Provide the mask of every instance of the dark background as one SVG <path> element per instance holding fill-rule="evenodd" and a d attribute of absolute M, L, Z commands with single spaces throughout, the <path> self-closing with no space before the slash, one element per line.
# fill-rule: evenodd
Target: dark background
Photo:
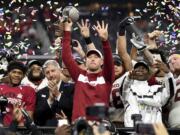
<path fill-rule="evenodd" d="M 8 23 L 11 27 L 15 28 L 13 24 L 17 18 L 20 20 L 20 31 L 10 31 L 12 37 L 11 41 L 13 42 L 12 46 L 21 41 L 25 42 L 24 41 L 24 36 L 22 39 L 22 35 L 24 32 L 24 26 L 32 27 L 37 27 L 36 22 L 32 22 L 32 18 L 36 18 L 37 22 L 38 22 L 42 25 L 44 30 L 47 32 L 48 38 L 50 42 L 50 46 L 54 42 L 55 38 L 54 33 L 55 30 L 52 27 L 54 22 L 58 21 L 58 17 L 54 17 L 53 14 L 56 10 L 56 9 L 61 7 L 63 8 L 68 5 L 74 5 L 78 3 L 77 9 L 80 11 L 80 19 L 90 19 L 91 26 L 96 23 L 97 20 L 105 20 L 109 25 L 109 39 L 112 46 L 113 52 L 115 52 L 115 50 L 118 28 L 118 24 L 121 20 L 127 16 L 132 15 L 140 15 L 136 10 L 144 10 L 147 6 L 148 0 L 67 0 L 65 1 L 59 0 L 60 1 L 54 0 L 49 1 L 45 0 L 30 0 L 33 2 L 28 2 L 24 1 L 18 2 L 18 0 L 14 3 L 10 4 L 12 0 L 5 0 L 0 2 L 0 7 L 5 11 L 9 10 L 10 12 L 3 14 L 4 22 Z M 152 17 L 155 13 L 157 11 L 157 7 L 164 8 L 166 8 L 166 5 L 163 7 L 160 0 L 156 6 L 152 7 L 150 12 L 145 13 L 141 14 L 141 20 L 137 20 L 136 25 L 140 33 L 152 32 L 157 24 L 158 23 L 151 23 Z M 49 53 L 49 46 L 43 44 L 31 37 L 26 44 L 31 44 L 28 50 L 20 51 L 20 53 L 26 52 L 30 55 L 32 51 L 35 51 L 35 54 L 40 54 Z M 7 38 L 6 30 L 0 29 L 0 33 L 1 35 L 0 40 L 1 48 L 4 48 L 9 41 Z M 101 50 L 101 44 L 98 37 L 97 37 L 95 32 L 91 28 L 91 37 L 97 48 Z M 85 43 L 80 34 L 78 29 L 73 32 L 72 37 L 79 40 L 84 49 L 85 47 Z M 163 49 L 167 56 L 168 56 L 173 45 L 165 45 L 160 47 Z M 160 30 L 166 29 L 171 22 L 166 21 L 161 18 L 156 19 L 162 20 L 162 24 Z M 129 40 L 133 31 L 131 28 L 128 28 L 127 36 L 128 46 L 129 51 L 131 47 Z M 36 15 L 32 17 L 31 13 L 32 9 L 36 9 L 38 11 Z M 179 52 L 179 48 L 177 45 L 174 52 Z M 19 12 L 15 14 L 15 9 L 20 8 Z M 167 10 L 165 13 L 171 16 L 170 11 Z M 174 23 L 179 21 L 175 18 L 173 18 Z M 46 18 L 50 18 L 50 21 L 48 22 L 45 21 Z M 78 27 L 74 23 L 74 28 Z M 43 8 L 40 8 L 40 5 L 43 5 Z M 25 16 L 21 16 L 21 14 L 25 14 Z M 22 19 L 26 19 L 25 23 Z M 53 3 L 58 2 L 57 5 Z M 0 20 L 2 26 L 4 25 Z M 61 14 L 59 12 L 58 16 Z"/>

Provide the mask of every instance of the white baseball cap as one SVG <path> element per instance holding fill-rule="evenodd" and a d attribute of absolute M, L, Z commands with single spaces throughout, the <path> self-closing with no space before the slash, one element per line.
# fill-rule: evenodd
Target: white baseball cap
<path fill-rule="evenodd" d="M 87 57 L 91 54 L 96 54 L 98 57 L 103 58 L 103 56 L 101 52 L 99 50 L 95 49 L 93 49 L 89 50 L 86 54 L 86 58 Z"/>

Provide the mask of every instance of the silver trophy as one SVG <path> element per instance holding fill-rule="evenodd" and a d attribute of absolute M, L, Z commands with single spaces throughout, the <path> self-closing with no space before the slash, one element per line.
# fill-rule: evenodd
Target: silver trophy
<path fill-rule="evenodd" d="M 62 14 L 63 20 L 61 21 L 67 21 L 68 18 L 71 18 L 72 21 L 75 22 L 79 19 L 79 12 L 75 7 L 71 6 L 67 6 L 63 9 Z"/>

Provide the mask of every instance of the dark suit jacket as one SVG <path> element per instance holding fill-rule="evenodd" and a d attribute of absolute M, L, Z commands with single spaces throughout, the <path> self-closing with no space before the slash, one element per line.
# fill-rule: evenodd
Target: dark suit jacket
<path fill-rule="evenodd" d="M 62 109 L 64 113 L 65 113 L 69 120 L 71 121 L 72 112 L 73 102 L 74 84 L 62 82 L 60 86 L 60 92 L 62 93 L 61 97 L 59 101 L 55 100 L 52 105 L 51 108 L 49 105 L 47 101 L 47 100 L 49 96 L 49 91 L 48 87 L 43 88 L 43 89 L 38 91 L 36 97 L 37 97 L 36 102 L 36 106 L 34 116 L 34 120 L 35 124 L 39 125 L 40 126 L 57 126 L 57 121 L 55 118 L 55 114 L 61 112 Z"/>

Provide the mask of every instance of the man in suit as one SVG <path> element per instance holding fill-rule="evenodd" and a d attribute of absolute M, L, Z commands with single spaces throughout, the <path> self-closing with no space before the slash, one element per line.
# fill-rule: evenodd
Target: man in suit
<path fill-rule="evenodd" d="M 60 114 L 61 115 L 66 115 L 69 121 L 71 120 L 72 111 L 73 97 L 74 84 L 70 83 L 66 83 L 61 80 L 61 72 L 59 64 L 54 60 L 49 60 L 44 63 L 43 68 L 46 79 L 47 77 L 48 82 L 48 86 L 37 92 L 36 108 L 34 118 L 35 123 L 40 126 L 57 126 L 57 120 L 56 116 Z"/>

